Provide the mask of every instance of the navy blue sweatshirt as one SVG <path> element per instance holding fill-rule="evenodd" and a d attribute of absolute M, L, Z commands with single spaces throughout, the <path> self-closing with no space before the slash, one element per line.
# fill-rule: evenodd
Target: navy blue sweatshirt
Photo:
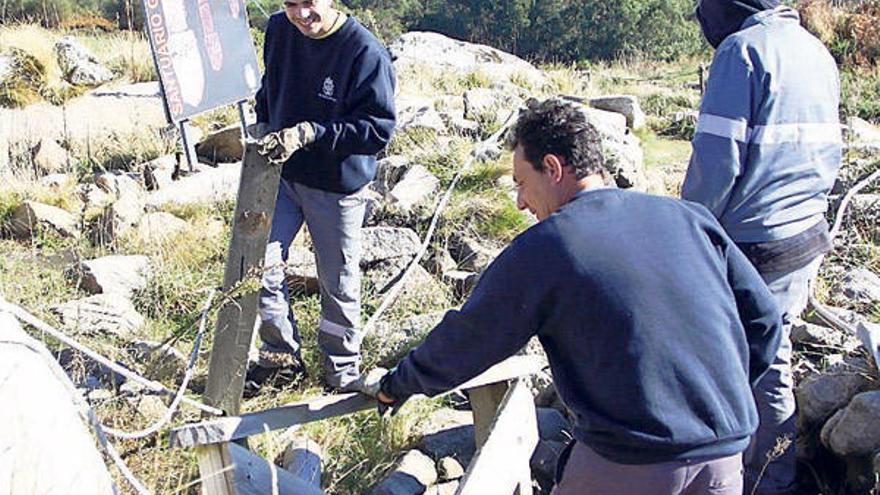
<path fill-rule="evenodd" d="M 267 27 L 264 48 L 265 73 L 256 98 L 257 122 L 266 122 L 273 131 L 289 127 L 303 121 L 311 122 L 316 131 L 317 140 L 314 144 L 293 154 L 283 167 L 282 175 L 285 179 L 330 192 L 348 193 L 356 191 L 374 178 L 376 167 L 375 154 L 382 150 L 391 138 L 395 123 L 394 97 L 395 77 L 388 51 L 371 33 L 350 16 L 338 31 L 323 39 L 304 37 L 282 12 L 271 16 Z"/>
<path fill-rule="evenodd" d="M 387 377 L 382 387 L 397 399 L 418 393 L 434 395 L 453 388 L 520 350 L 536 334 L 546 351 L 559 394 L 575 416 L 574 436 L 607 459 L 628 465 L 734 454 L 744 450 L 759 421 L 750 389 L 772 362 L 779 344 L 782 323 L 780 314 L 764 282 L 707 209 L 695 203 L 614 189 L 585 190 L 555 213 L 518 236 L 486 270 L 462 310 L 450 310 L 420 346 L 410 352 Z"/>

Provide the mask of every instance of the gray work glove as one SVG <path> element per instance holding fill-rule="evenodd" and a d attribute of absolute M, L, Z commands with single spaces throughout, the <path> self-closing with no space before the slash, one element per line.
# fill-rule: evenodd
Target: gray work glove
<path fill-rule="evenodd" d="M 365 374 L 361 374 L 358 379 L 345 386 L 344 391 L 357 392 L 376 398 L 380 390 L 381 380 L 388 372 L 386 368 L 377 367 Z"/>
<path fill-rule="evenodd" d="M 308 122 L 301 122 L 291 127 L 275 132 L 270 133 L 260 140 L 259 145 L 258 152 L 265 157 L 269 162 L 277 164 L 282 164 L 288 160 L 296 151 L 314 142 L 316 137 L 314 127 Z"/>
<path fill-rule="evenodd" d="M 248 138 L 259 141 L 263 139 L 269 132 L 269 125 L 264 122 L 257 122 L 257 123 L 250 125 L 246 127 L 246 134 Z"/>

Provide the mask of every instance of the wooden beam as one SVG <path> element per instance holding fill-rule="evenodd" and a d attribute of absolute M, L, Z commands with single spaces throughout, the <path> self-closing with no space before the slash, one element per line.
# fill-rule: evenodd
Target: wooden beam
<path fill-rule="evenodd" d="M 229 444 L 218 444 L 214 445 L 202 446 L 197 449 L 197 454 L 203 495 L 237 495 L 234 482 L 234 466 L 229 449 Z"/>
<path fill-rule="evenodd" d="M 519 489 L 519 493 L 523 495 L 531 494 L 531 483 L 528 464 L 532 453 L 538 442 L 538 433 L 536 413 L 531 394 L 522 380 L 516 380 L 504 396 L 495 419 L 491 425 L 488 437 L 476 454 L 460 484 L 455 495 L 508 495 Z"/>
<path fill-rule="evenodd" d="M 286 448 L 283 457 L 282 465 L 284 469 L 300 479 L 316 487 L 320 487 L 321 479 L 322 449 L 318 443 L 306 436 L 300 435 L 296 435 Z"/>
<path fill-rule="evenodd" d="M 468 390 L 471 409 L 473 413 L 475 433 L 475 441 L 477 450 L 482 446 L 489 435 L 491 426 L 494 421 L 500 406 L 508 390 L 508 382 L 499 382 Z"/>
<path fill-rule="evenodd" d="M 348 414 L 369 409 L 375 406 L 375 399 L 355 393 L 330 395 L 262 411 L 185 425 L 171 430 L 170 443 L 172 447 L 190 447 L 215 443 L 227 442 L 274 430 Z M 522 376 L 528 376 L 540 370 L 542 364 L 538 359 L 528 356 L 515 356 L 494 366 L 479 376 L 463 384 L 460 388 L 470 389 L 493 383 L 502 382 Z"/>
<path fill-rule="evenodd" d="M 279 184 L 281 168 L 270 164 L 257 152 L 254 144 L 248 143 L 245 150 L 223 283 L 225 289 L 236 287 L 250 275 L 258 278 L 262 267 Z M 206 403 L 219 408 L 231 415 L 238 414 L 243 389 L 248 353 L 257 314 L 258 291 L 251 291 L 239 295 L 232 301 L 227 302 L 219 311 L 210 359 L 208 379 L 204 398 Z"/>
<path fill-rule="evenodd" d="M 228 443 L 228 447 L 235 467 L 234 474 L 235 494 L 242 495 L 326 495 L 319 488 L 298 478 L 267 460 L 234 443 Z"/>

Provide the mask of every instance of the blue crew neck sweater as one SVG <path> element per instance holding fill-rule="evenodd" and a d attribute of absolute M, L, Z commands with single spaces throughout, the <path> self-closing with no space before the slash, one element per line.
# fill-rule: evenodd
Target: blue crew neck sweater
<path fill-rule="evenodd" d="M 521 349 L 533 335 L 538 337 L 547 354 L 558 392 L 574 415 L 574 436 L 608 460 L 628 464 L 644 464 L 736 454 L 744 450 L 759 421 L 750 388 L 768 368 L 779 346 L 782 318 L 764 282 L 707 209 L 694 203 L 614 189 L 584 191 L 550 217 L 526 230 L 489 266 L 462 309 L 450 311 L 419 347 L 411 351 L 385 379 L 382 388 L 398 399 L 419 393 L 434 395 L 457 386 Z"/>
<path fill-rule="evenodd" d="M 289 127 L 304 121 L 310 122 L 316 130 L 316 143 L 293 154 L 283 167 L 282 176 L 287 180 L 330 192 L 349 193 L 358 190 L 374 178 L 376 167 L 375 154 L 382 150 L 391 138 L 395 123 L 394 97 L 395 77 L 388 51 L 371 33 L 351 16 L 338 30 L 326 38 L 314 39 L 304 36 L 281 12 L 271 16 L 267 27 L 264 48 L 265 71 L 261 87 L 256 96 L 257 122 L 266 122 L 273 131 Z"/>

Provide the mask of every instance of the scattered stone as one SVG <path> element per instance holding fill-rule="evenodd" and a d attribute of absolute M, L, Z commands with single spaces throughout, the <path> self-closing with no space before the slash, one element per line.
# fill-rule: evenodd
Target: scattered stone
<path fill-rule="evenodd" d="M 393 155 L 382 159 L 377 162 L 377 171 L 373 186 L 376 192 L 383 195 L 387 194 L 400 180 L 411 166 L 411 161 L 406 157 L 402 155 Z"/>
<path fill-rule="evenodd" d="M 58 315 L 62 325 L 78 335 L 114 335 L 121 338 L 127 338 L 137 333 L 144 325 L 145 319 L 135 308 L 129 299 L 120 295 L 111 293 L 94 295 L 86 298 L 51 307 L 50 311 Z"/>
<path fill-rule="evenodd" d="M 413 230 L 407 228 L 387 227 L 382 226 L 378 227 L 370 227 L 362 229 L 362 254 L 360 263 L 363 269 L 382 261 L 398 258 L 410 259 L 416 255 L 420 248 L 420 241 L 417 235 Z"/>
<path fill-rule="evenodd" d="M 68 169 L 68 152 L 63 148 L 53 139 L 44 137 L 39 142 L 32 150 L 33 162 L 36 174 L 39 176 L 61 172 Z"/>
<path fill-rule="evenodd" d="M 859 394 L 854 397 L 847 407 L 839 411 L 825 426 L 822 431 L 822 442 L 835 453 L 842 456 L 869 456 L 880 450 L 880 429 L 868 425 L 880 424 L 880 391 L 872 391 Z"/>
<path fill-rule="evenodd" d="M 55 50 L 58 64 L 62 71 L 63 78 L 71 84 L 83 86 L 97 86 L 113 79 L 113 72 L 101 65 L 96 56 L 89 51 L 73 37 L 65 36 L 55 43 Z"/>
<path fill-rule="evenodd" d="M 823 326 L 805 322 L 799 319 L 795 319 L 792 323 L 791 332 L 791 337 L 792 343 L 796 345 L 821 347 L 834 346 L 842 346 L 844 342 L 844 336 L 839 332 L 833 329 Z"/>
<path fill-rule="evenodd" d="M 490 126 L 498 125 L 507 115 L 521 104 L 522 100 L 517 96 L 501 90 L 478 87 L 467 90 L 464 95 L 464 118 Z"/>
<path fill-rule="evenodd" d="M 457 269 L 457 264 L 447 249 L 443 248 L 439 248 L 429 251 L 427 256 L 424 258 L 423 265 L 428 271 L 434 274 L 442 274 L 442 273 Z"/>
<path fill-rule="evenodd" d="M 167 413 L 168 408 L 162 398 L 157 395 L 141 395 L 126 398 L 130 405 L 136 409 L 139 415 L 143 417 L 146 422 L 153 423 L 162 418 Z"/>
<path fill-rule="evenodd" d="M 306 248 L 298 246 L 291 246 L 288 253 L 288 259 L 284 268 L 290 290 L 300 291 L 306 294 L 314 294 L 318 293 L 320 287 L 317 272 L 317 267 L 314 254 Z"/>
<path fill-rule="evenodd" d="M 478 161 L 487 162 L 496 160 L 501 157 L 502 153 L 503 153 L 501 148 L 497 143 L 491 142 L 481 143 L 476 146 L 472 152 L 475 160 Z"/>
<path fill-rule="evenodd" d="M 147 283 L 147 275 L 150 263 L 146 256 L 138 255 L 127 256 L 119 255 L 113 255 L 81 262 L 73 272 L 81 276 L 81 285 L 83 289 L 93 294 L 108 293 L 117 294 L 124 297 L 129 297 L 133 292 L 143 290 Z"/>
<path fill-rule="evenodd" d="M 602 137 L 606 165 L 614 178 L 616 185 L 621 188 L 630 188 L 640 191 L 647 191 L 648 183 L 644 165 L 644 158 L 639 139 L 628 131 L 626 125 L 626 118 L 621 114 L 585 107 L 581 107 L 587 121 L 595 127 Z"/>
<path fill-rule="evenodd" d="M 52 233 L 63 238 L 79 238 L 80 232 L 76 218 L 65 210 L 49 205 L 32 201 L 25 201 L 14 210 L 9 222 L 10 231 L 13 236 L 20 239 L 31 239 L 37 234 L 44 232 Z"/>
<path fill-rule="evenodd" d="M 139 194 L 129 194 L 121 197 L 109 206 L 105 207 L 98 220 L 98 227 L 93 236 L 93 242 L 99 245 L 112 242 L 136 226 L 144 215 L 145 211 L 145 203 L 143 197 Z"/>
<path fill-rule="evenodd" d="M 377 322 L 373 330 L 367 337 L 381 343 L 377 360 L 380 365 L 393 366 L 410 349 L 424 338 L 443 318 L 445 311 L 435 311 L 430 313 L 414 315 L 404 320 L 396 322 L 381 321 Z"/>
<path fill-rule="evenodd" d="M 147 198 L 147 207 L 151 210 L 159 210 L 162 205 L 169 203 L 179 205 L 222 202 L 235 200 L 238 189 L 241 170 L 241 163 L 220 163 L 216 168 L 207 167 L 194 174 L 182 177 L 163 188 L 151 192 Z"/>
<path fill-rule="evenodd" d="M 479 274 L 472 272 L 460 270 L 450 270 L 442 273 L 442 282 L 452 287 L 454 294 L 458 297 L 463 297 L 469 294 L 476 285 L 480 278 Z"/>
<path fill-rule="evenodd" d="M 410 450 L 405 454 L 391 474 L 374 487 L 370 494 L 375 495 L 420 495 L 437 481 L 437 473 L 432 460 L 424 454 L 417 450 Z"/>
<path fill-rule="evenodd" d="M 397 182 L 387 195 L 389 200 L 397 207 L 405 210 L 409 210 L 416 204 L 428 197 L 438 189 L 440 183 L 439 179 L 428 171 L 423 165 L 414 165 L 404 173 L 403 177 Z"/>
<path fill-rule="evenodd" d="M 230 163 L 239 162 L 243 159 L 244 153 L 244 147 L 242 142 L 241 129 L 240 125 L 232 125 L 214 132 L 195 146 L 197 155 L 200 161 L 211 165 L 215 165 L 219 163 Z"/>
<path fill-rule="evenodd" d="M 165 155 L 145 163 L 139 166 L 142 171 L 144 182 L 144 187 L 149 191 L 154 191 L 168 186 L 176 179 L 178 170 L 178 156 L 173 155 Z"/>
<path fill-rule="evenodd" d="M 107 172 L 96 175 L 95 180 L 95 184 L 104 191 L 112 195 L 118 199 L 122 199 L 131 196 L 143 197 L 144 191 L 136 175 L 135 174 Z"/>
<path fill-rule="evenodd" d="M 137 340 L 133 342 L 130 349 L 137 363 L 141 364 L 147 378 L 160 381 L 181 381 L 186 371 L 188 359 L 184 354 L 172 346 L 162 344 L 158 342 Z"/>
<path fill-rule="evenodd" d="M 482 273 L 494 259 L 498 255 L 499 251 L 488 248 L 475 238 L 465 237 L 454 240 L 450 247 L 450 252 L 461 270 L 470 271 L 478 273 Z"/>
<path fill-rule="evenodd" d="M 624 115 L 626 119 L 627 126 L 632 129 L 638 129 L 644 127 L 646 118 L 640 107 L 637 96 L 627 95 L 610 95 L 590 99 L 589 103 L 591 107 Z"/>
<path fill-rule="evenodd" d="M 796 389 L 796 395 L 799 409 L 798 420 L 804 425 L 818 424 L 824 421 L 836 411 L 847 404 L 856 394 L 870 384 L 869 378 L 850 362 L 832 366 L 824 373 L 805 378 Z"/>
<path fill-rule="evenodd" d="M 462 73 L 478 72 L 495 81 L 523 80 L 530 86 L 541 87 L 547 79 L 542 72 L 529 63 L 515 56 L 489 46 L 469 43 L 453 39 L 437 33 L 412 31 L 403 34 L 389 46 L 398 74 L 402 74 L 406 68 L 411 67 L 417 70 L 428 64 L 440 70 Z"/>
<path fill-rule="evenodd" d="M 440 481 L 447 481 L 458 480 L 464 475 L 465 471 L 461 464 L 455 459 L 451 457 L 442 457 L 437 463 L 437 469 Z"/>
<path fill-rule="evenodd" d="M 453 457 L 464 466 L 469 465 L 475 453 L 475 441 L 472 412 L 468 411 L 461 411 L 445 408 L 436 411 L 430 415 L 428 419 L 418 425 L 417 432 L 422 438 L 419 443 L 418 448 L 433 458 Z"/>
<path fill-rule="evenodd" d="M 147 389 L 144 385 L 138 382 L 132 381 L 127 381 L 119 387 L 119 393 L 124 396 L 137 396 L 145 393 Z"/>
<path fill-rule="evenodd" d="M 190 229 L 189 224 L 185 221 L 169 213 L 163 212 L 155 212 L 144 215 L 141 219 L 137 227 L 138 236 L 144 243 L 162 243 Z"/>
<path fill-rule="evenodd" d="M 422 129 L 433 133 L 441 135 L 447 133 L 447 127 L 445 121 L 432 105 L 428 105 L 416 107 L 404 107 L 398 111 L 398 131 L 405 131 L 413 129 Z"/>
<path fill-rule="evenodd" d="M 70 348 L 64 348 L 56 354 L 57 361 L 77 387 L 89 390 L 104 388 L 116 388 L 125 383 L 125 377 L 98 363 L 81 352 Z"/>
<path fill-rule="evenodd" d="M 850 117 L 849 121 L 849 125 L 844 128 L 849 139 L 853 141 L 872 143 L 880 143 L 880 128 L 879 128 L 864 120 L 858 117 Z"/>
<path fill-rule="evenodd" d="M 868 306 L 880 303 L 880 277 L 866 268 L 857 268 L 845 274 L 841 282 L 841 289 L 842 295 L 859 305 L 863 305 Z"/>
<path fill-rule="evenodd" d="M 57 189 L 63 186 L 74 182 L 75 180 L 70 174 L 62 173 L 54 173 L 46 175 L 39 180 L 41 186 Z"/>

